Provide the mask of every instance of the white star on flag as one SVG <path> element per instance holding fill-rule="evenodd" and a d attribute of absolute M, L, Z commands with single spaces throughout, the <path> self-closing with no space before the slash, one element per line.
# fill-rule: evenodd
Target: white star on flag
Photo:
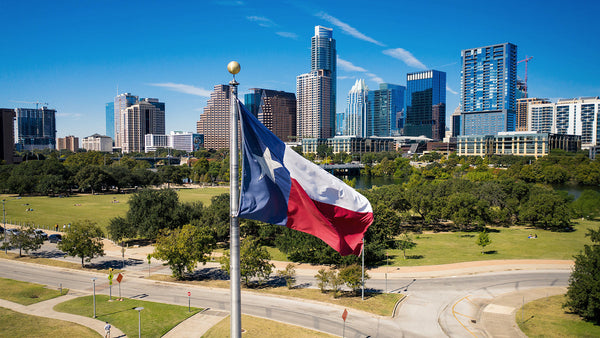
<path fill-rule="evenodd" d="M 275 182 L 274 170 L 283 166 L 280 163 L 272 159 L 271 153 L 268 147 L 266 147 L 264 153 L 262 157 L 256 156 L 257 161 L 261 168 L 261 174 L 259 179 L 263 178 L 265 174 L 274 182 Z"/>

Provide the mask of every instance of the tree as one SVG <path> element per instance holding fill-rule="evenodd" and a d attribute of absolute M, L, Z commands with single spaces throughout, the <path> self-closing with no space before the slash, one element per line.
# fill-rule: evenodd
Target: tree
<path fill-rule="evenodd" d="M 294 263 L 290 263 L 286 266 L 285 270 L 281 270 L 277 272 L 277 275 L 282 278 L 286 281 L 286 285 L 288 289 L 292 289 L 294 284 L 296 281 L 296 272 Z"/>
<path fill-rule="evenodd" d="M 579 315 L 585 319 L 598 325 L 600 324 L 600 229 L 594 230 L 589 228 L 586 236 L 589 236 L 593 244 L 584 246 L 584 251 L 575 257 L 575 265 L 569 281 L 569 285 L 566 296 L 568 301 L 562 306 L 568 308 L 573 312 Z"/>
<path fill-rule="evenodd" d="M 74 224 L 68 229 L 67 233 L 63 236 L 62 241 L 58 245 L 58 249 L 73 257 L 80 257 L 82 266 L 84 268 L 84 260 L 88 262 L 95 257 L 104 256 L 103 243 L 102 241 L 103 233 L 100 227 L 95 222 L 89 221 L 85 221 L 79 224 Z"/>
<path fill-rule="evenodd" d="M 572 203 L 573 211 L 576 217 L 596 218 L 600 214 L 600 192 L 593 190 L 589 190 L 587 189 Z"/>
<path fill-rule="evenodd" d="M 157 238 L 155 249 L 152 255 L 154 258 L 166 261 L 165 265 L 169 265 L 176 279 L 182 279 L 185 272 L 191 273 L 199 262 L 206 263 L 210 257 L 210 255 L 216 243 L 210 231 L 205 227 L 197 227 L 186 223 L 183 227 L 174 229 L 163 229 Z"/>
<path fill-rule="evenodd" d="M 43 243 L 43 238 L 36 236 L 34 230 L 36 229 L 30 227 L 20 230 L 17 234 L 10 237 L 10 245 L 19 248 L 19 256 L 22 256 L 22 251 L 24 251 L 27 255 L 30 251 L 34 251 L 39 249 Z"/>
<path fill-rule="evenodd" d="M 339 277 L 348 287 L 352 289 L 355 294 L 358 294 L 358 290 L 360 290 L 362 286 L 362 271 L 361 266 L 357 265 L 351 265 L 340 269 Z M 364 281 L 370 278 L 365 272 L 364 277 Z"/>
<path fill-rule="evenodd" d="M 489 237 L 489 235 L 487 232 L 483 231 L 484 232 L 480 232 L 477 238 L 476 243 L 478 245 L 482 247 L 482 254 L 485 254 L 484 250 L 486 246 L 490 245 L 492 241 L 491 240 Z"/>
<path fill-rule="evenodd" d="M 321 270 L 320 268 L 315 276 L 314 276 L 317 281 L 317 285 L 322 293 L 325 293 L 329 284 L 329 272 L 323 268 L 321 268 Z"/>
<path fill-rule="evenodd" d="M 417 245 L 410 236 L 409 234 L 405 233 L 403 233 L 397 243 L 398 243 L 398 248 L 403 251 L 403 258 L 406 259 L 406 250 L 412 249 L 413 248 Z"/>
<path fill-rule="evenodd" d="M 261 247 L 258 240 L 253 237 L 247 237 L 242 241 L 240 249 L 240 275 L 246 286 L 248 286 L 251 278 L 258 278 L 259 284 L 268 278 L 272 272 L 274 265 L 270 263 L 271 256 L 265 248 Z M 227 252 L 221 261 L 221 268 L 229 274 L 230 272 L 230 253 Z"/>

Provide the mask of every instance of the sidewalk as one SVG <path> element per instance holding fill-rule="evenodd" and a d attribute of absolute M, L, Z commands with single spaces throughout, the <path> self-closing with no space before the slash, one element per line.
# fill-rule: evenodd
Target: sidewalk
<path fill-rule="evenodd" d="M 555 295 L 563 294 L 567 291 L 566 287 L 548 287 L 546 288 L 533 289 L 522 291 L 518 291 L 505 294 L 495 298 L 483 310 L 480 318 L 482 326 L 489 337 L 501 338 L 504 337 L 509 338 L 518 337 L 525 338 L 527 337 L 519 328 L 515 318 L 518 310 L 523 304 L 538 299 Z"/>
<path fill-rule="evenodd" d="M 183 321 L 164 335 L 163 338 L 197 337 L 201 337 L 205 333 L 212 327 L 229 315 L 228 312 L 213 310 L 205 310 Z"/>
<path fill-rule="evenodd" d="M 0 300 L 0 306 L 14 311 L 30 315 L 72 322 L 78 324 L 88 327 L 97 332 L 103 337 L 105 333 L 104 328 L 105 322 L 95 319 L 87 317 L 60 312 L 54 311 L 53 308 L 57 304 L 82 296 L 71 291 L 70 294 L 58 297 L 45 301 L 26 306 L 16 303 L 1 299 Z M 126 337 L 123 332 L 112 325 L 111 333 L 111 337 Z"/>

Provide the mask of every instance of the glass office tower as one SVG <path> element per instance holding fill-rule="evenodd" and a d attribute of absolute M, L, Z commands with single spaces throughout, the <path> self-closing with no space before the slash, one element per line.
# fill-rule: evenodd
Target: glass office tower
<path fill-rule="evenodd" d="M 400 131 L 403 127 L 403 117 L 405 93 L 406 87 L 399 85 L 385 83 L 381 83 L 378 90 L 369 91 L 369 135 L 383 137 L 396 136 L 400 135 Z"/>
<path fill-rule="evenodd" d="M 55 118 L 56 110 L 43 107 L 38 109 L 20 108 L 16 108 L 17 130 L 16 136 L 17 144 L 18 151 L 40 149 L 56 149 L 56 120 Z"/>
<path fill-rule="evenodd" d="M 446 73 L 435 70 L 429 70 L 420 72 L 412 73 L 407 74 L 406 105 L 406 109 L 404 129 L 404 135 L 409 136 L 424 136 L 437 140 L 443 139 L 445 132 L 446 78 Z"/>
<path fill-rule="evenodd" d="M 115 126 L 115 123 L 114 100 L 113 102 L 109 102 L 105 104 L 105 120 L 106 126 L 105 130 L 106 136 L 110 136 L 113 140 L 115 136 L 114 130 Z"/>
<path fill-rule="evenodd" d="M 461 124 L 461 135 L 488 135 L 506 131 L 514 131 L 516 119 L 517 79 L 516 75 L 517 63 L 517 46 L 511 43 L 505 43 L 477 48 L 462 50 L 461 55 L 462 62 L 461 75 L 461 105 L 462 109 Z"/>

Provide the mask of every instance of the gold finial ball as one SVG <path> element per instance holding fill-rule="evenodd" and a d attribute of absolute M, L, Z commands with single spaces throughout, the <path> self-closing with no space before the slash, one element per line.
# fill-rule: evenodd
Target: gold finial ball
<path fill-rule="evenodd" d="M 235 61 L 231 61 L 227 66 L 227 70 L 232 74 L 234 75 L 238 73 L 240 73 L 239 72 L 241 68 L 239 63 Z"/>

